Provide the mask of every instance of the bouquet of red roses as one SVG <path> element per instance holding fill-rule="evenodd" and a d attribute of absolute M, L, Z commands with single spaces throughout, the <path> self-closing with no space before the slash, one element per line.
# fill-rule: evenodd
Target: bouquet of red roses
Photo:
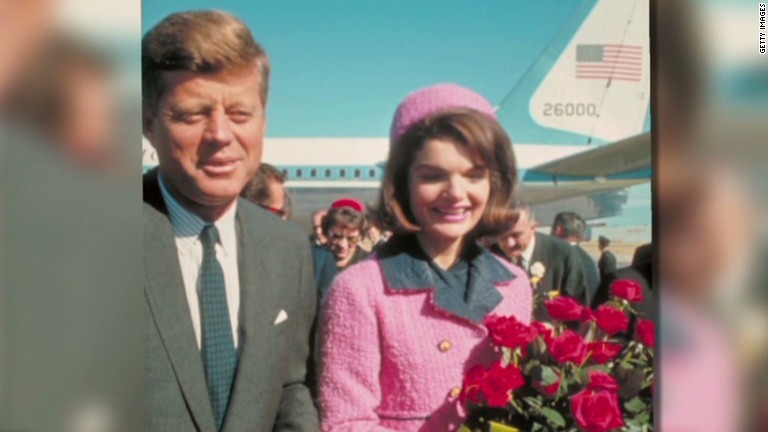
<path fill-rule="evenodd" d="M 642 286 L 634 280 L 617 280 L 611 286 L 611 300 L 593 310 L 584 306 L 572 298 L 561 296 L 545 301 L 545 306 L 552 319 L 552 323 L 536 322 L 528 326 L 511 317 L 489 316 L 485 322 L 493 343 L 501 357 L 489 367 L 478 365 L 466 372 L 460 401 L 469 409 L 470 415 L 462 431 L 575 431 L 600 432 L 616 430 L 637 431 L 652 431 L 653 362 L 655 343 L 655 326 L 653 322 L 639 317 L 632 304 L 643 300 Z"/>

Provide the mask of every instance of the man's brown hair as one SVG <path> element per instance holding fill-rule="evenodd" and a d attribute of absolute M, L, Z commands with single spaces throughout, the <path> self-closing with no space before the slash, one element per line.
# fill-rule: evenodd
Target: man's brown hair
<path fill-rule="evenodd" d="M 153 111 L 157 109 L 158 104 L 165 89 L 164 72 L 185 71 L 206 74 L 211 74 L 230 69 L 241 69 L 255 64 L 260 70 L 260 96 L 262 104 L 266 108 L 269 83 L 270 63 L 266 52 L 255 40 L 246 24 L 236 17 L 226 12 L 212 10 L 208 11 L 193 11 L 177 13 L 168 16 L 146 33 L 142 40 L 142 96 L 144 105 Z"/>
<path fill-rule="evenodd" d="M 246 185 L 241 192 L 240 196 L 258 205 L 266 205 L 274 199 L 270 186 L 271 181 L 284 185 L 287 176 L 275 166 L 267 163 L 262 163 L 259 168 L 256 174 Z M 284 191 L 286 199 L 288 194 Z"/>
<path fill-rule="evenodd" d="M 517 180 L 516 164 L 509 137 L 499 123 L 476 111 L 468 109 L 456 109 L 431 116 L 413 126 L 390 149 L 377 209 L 384 228 L 399 233 L 415 233 L 421 229 L 414 217 L 410 207 L 409 186 L 409 173 L 412 163 L 427 141 L 435 139 L 450 141 L 469 149 L 480 157 L 490 173 L 490 194 L 486 208 L 480 221 L 470 234 L 470 238 L 474 239 L 483 236 L 500 234 L 510 229 L 516 218 L 516 213 L 511 208 L 513 193 Z"/>

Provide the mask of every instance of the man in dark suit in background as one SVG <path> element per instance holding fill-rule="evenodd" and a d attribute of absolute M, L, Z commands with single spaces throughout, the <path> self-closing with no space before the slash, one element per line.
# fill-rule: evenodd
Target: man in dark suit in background
<path fill-rule="evenodd" d="M 600 280 L 604 280 L 608 274 L 616 270 L 617 268 L 617 263 L 615 255 L 609 249 L 610 243 L 610 239 L 601 235 L 598 239 L 598 246 L 601 253 L 598 264 Z"/>
<path fill-rule="evenodd" d="M 270 62 L 243 22 L 224 12 L 207 11 L 172 14 L 149 31 L 142 40 L 143 109 L 143 131 L 157 151 L 160 166 L 144 176 L 144 219 L 146 326 L 146 375 L 147 431 L 318 431 L 317 413 L 305 382 L 310 330 L 315 314 L 316 301 L 310 253 L 305 234 L 267 212 L 238 197 L 245 184 L 255 175 L 261 161 L 266 123 L 265 113 Z"/>
<path fill-rule="evenodd" d="M 531 277 L 537 296 L 541 299 L 554 291 L 570 296 L 584 303 L 586 290 L 586 279 L 582 264 L 576 251 L 570 244 L 558 238 L 535 231 L 539 226 L 529 205 L 521 202 L 515 202 L 514 207 L 519 213 L 519 218 L 511 230 L 499 238 L 498 242 L 491 247 L 492 251 L 524 269 Z M 542 304 L 537 304 L 534 313 L 534 319 L 547 320 L 548 316 Z"/>
<path fill-rule="evenodd" d="M 598 287 L 600 280 L 597 267 L 592 257 L 580 246 L 580 242 L 584 240 L 586 232 L 586 224 L 583 218 L 575 212 L 560 212 L 555 217 L 552 227 L 551 234 L 566 241 L 574 247 L 582 263 L 586 278 L 587 287 L 585 304 L 590 304 Z"/>

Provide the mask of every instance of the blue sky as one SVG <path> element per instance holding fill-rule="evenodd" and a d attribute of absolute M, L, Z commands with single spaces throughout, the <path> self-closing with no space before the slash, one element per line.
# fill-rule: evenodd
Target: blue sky
<path fill-rule="evenodd" d="M 273 64 L 269 106 L 269 137 L 321 136 L 330 137 L 387 136 L 392 114 L 398 102 L 408 93 L 420 87 L 439 82 L 456 82 L 475 89 L 495 104 L 500 101 L 541 53 L 553 36 L 573 12 L 579 3 L 548 0 L 535 2 L 500 0 L 477 2 L 453 0 L 435 1 L 355 1 L 327 0 L 316 2 L 290 0 L 277 2 L 145 0 L 143 4 L 143 31 L 147 30 L 168 14 L 179 10 L 215 8 L 230 11 L 242 18 L 251 28 L 255 36 L 267 49 Z M 515 132 L 515 140 L 525 140 Z"/>
<path fill-rule="evenodd" d="M 190 0 L 143 0 L 143 33 L 167 15 L 176 11 L 214 8 L 229 11 L 243 19 L 269 54 L 273 65 L 268 112 L 270 137 L 386 137 L 394 110 L 404 96 L 417 88 L 440 82 L 454 82 L 473 88 L 495 104 L 499 103 L 543 52 L 560 29 L 576 14 L 593 4 L 596 0 L 576 1 L 548 0 L 529 1 L 491 0 L 476 2 L 461 0 L 399 0 L 379 1 L 324 0 L 315 2 L 294 0 L 273 2 Z M 650 185 L 632 188 L 627 209 L 632 211 L 614 222 L 622 224 L 650 224 Z M 515 142 L 538 142 L 541 130 L 520 130 L 506 126 Z M 508 121 L 502 113 L 500 118 L 503 124 Z"/>

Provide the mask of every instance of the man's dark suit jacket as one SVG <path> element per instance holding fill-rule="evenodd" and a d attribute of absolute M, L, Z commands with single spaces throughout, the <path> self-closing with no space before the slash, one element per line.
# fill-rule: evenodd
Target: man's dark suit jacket
<path fill-rule="evenodd" d="M 598 262 L 599 274 L 601 281 L 606 278 L 608 274 L 616 270 L 617 270 L 617 261 L 615 255 L 609 250 L 605 250 L 601 255 Z"/>
<path fill-rule="evenodd" d="M 314 278 L 318 296 L 318 302 L 321 302 L 326 295 L 334 278 L 337 273 L 336 261 L 332 253 L 324 246 L 311 243 L 314 268 Z"/>
<path fill-rule="evenodd" d="M 290 225 L 244 200 L 239 200 L 236 221 L 240 291 L 238 366 L 223 431 L 315 431 L 319 429 L 317 413 L 305 382 L 306 364 L 309 352 L 309 334 L 315 313 L 316 300 L 311 257 L 305 234 L 292 229 Z M 192 325 L 171 223 L 159 187 L 156 169 L 144 175 L 144 218 L 146 325 L 145 391 L 147 408 L 147 430 L 176 432 L 183 431 L 215 432 L 216 428 L 201 357 Z M 287 320 L 276 322 L 280 311 L 287 313 Z"/>
<path fill-rule="evenodd" d="M 314 268 L 314 279 L 316 287 L 317 299 L 317 312 L 314 324 L 313 324 L 310 337 L 310 345 L 312 349 L 307 367 L 307 382 L 314 400 L 318 395 L 318 368 L 319 348 L 318 333 L 321 327 L 320 318 L 320 313 L 323 302 L 337 273 L 336 261 L 333 255 L 325 246 L 317 244 L 310 239 L 311 244 Z"/>
<path fill-rule="evenodd" d="M 600 278 L 598 272 L 598 268 L 595 262 L 589 254 L 579 245 L 575 245 L 574 248 L 577 252 L 582 263 L 585 274 L 586 282 L 586 294 L 585 303 L 586 305 L 590 304 L 598 288 L 600 282 Z"/>
<path fill-rule="evenodd" d="M 544 266 L 545 270 L 543 277 L 536 285 L 536 293 L 542 295 L 555 290 L 584 302 L 586 293 L 586 278 L 582 263 L 575 248 L 562 239 L 549 235 L 537 232 L 535 233 L 536 241 L 529 265 L 529 270 L 535 263 L 539 262 Z M 534 309 L 534 319 L 547 321 L 549 318 L 545 308 L 541 304 Z M 497 244 L 492 247 L 492 251 L 511 261 L 504 253 Z"/>

